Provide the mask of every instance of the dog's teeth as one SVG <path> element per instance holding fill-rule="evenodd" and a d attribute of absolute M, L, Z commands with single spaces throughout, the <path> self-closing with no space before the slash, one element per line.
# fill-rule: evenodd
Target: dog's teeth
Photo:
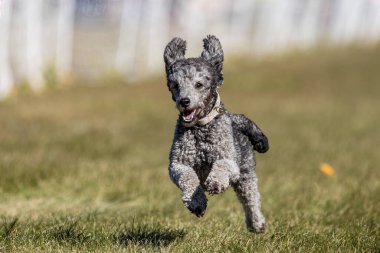
<path fill-rule="evenodd" d="M 196 111 L 195 109 L 191 111 L 185 111 L 183 114 L 183 119 L 186 121 L 192 121 L 194 117 Z"/>

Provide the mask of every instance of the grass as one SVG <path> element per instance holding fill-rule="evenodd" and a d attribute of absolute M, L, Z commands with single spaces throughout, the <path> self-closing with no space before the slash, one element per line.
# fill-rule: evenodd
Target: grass
<path fill-rule="evenodd" d="M 268 231 L 261 236 L 246 232 L 241 208 L 231 189 L 222 195 L 211 197 L 205 217 L 199 219 L 191 215 L 182 205 L 179 190 L 171 183 L 167 174 L 168 154 L 173 134 L 176 113 L 163 77 L 135 85 L 108 85 L 92 87 L 77 86 L 64 90 L 51 91 L 39 96 L 19 96 L 0 105 L 0 252 L 273 252 L 380 252 L 380 177 L 378 147 L 380 136 L 380 71 L 380 47 L 369 49 L 322 50 L 318 52 L 256 62 L 239 59 L 227 59 L 224 86 L 220 89 L 221 96 L 230 111 L 243 113 L 256 121 L 269 137 L 271 148 L 267 154 L 257 155 L 258 171 L 263 210 L 268 222 Z M 331 178 L 319 172 L 319 164 L 326 162 L 336 170 Z"/>

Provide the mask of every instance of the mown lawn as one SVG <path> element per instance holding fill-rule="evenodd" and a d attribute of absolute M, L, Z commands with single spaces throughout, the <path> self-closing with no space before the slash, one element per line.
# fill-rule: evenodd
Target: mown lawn
<path fill-rule="evenodd" d="M 20 96 L 0 104 L 0 252 L 264 252 L 380 252 L 380 70 L 380 47 L 368 49 L 323 50 L 308 54 L 294 54 L 286 57 L 258 62 L 227 59 L 225 70 L 226 81 L 219 93 L 230 111 L 243 113 L 255 120 L 269 137 L 271 148 L 267 154 L 257 155 L 258 171 L 263 210 L 268 222 L 268 231 L 262 235 L 250 234 L 245 228 L 242 210 L 232 190 L 218 196 L 210 197 L 206 215 L 199 219 L 189 213 L 182 205 L 179 190 L 170 182 L 167 171 L 168 155 L 177 113 L 172 102 L 163 77 L 137 84 L 113 84 L 91 87 L 79 85 L 68 89 L 51 91 L 39 96 Z M 335 170 L 334 176 L 326 176 L 318 170 L 321 163 L 329 163 Z"/>

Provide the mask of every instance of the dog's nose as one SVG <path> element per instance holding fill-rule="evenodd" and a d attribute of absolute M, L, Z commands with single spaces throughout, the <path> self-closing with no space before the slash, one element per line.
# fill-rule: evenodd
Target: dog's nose
<path fill-rule="evenodd" d="M 182 98 L 180 101 L 180 105 L 184 107 L 188 107 L 190 104 L 190 99 L 188 98 Z"/>

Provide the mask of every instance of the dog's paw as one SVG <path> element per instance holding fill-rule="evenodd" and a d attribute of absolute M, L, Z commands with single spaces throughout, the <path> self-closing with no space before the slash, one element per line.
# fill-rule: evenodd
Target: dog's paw
<path fill-rule="evenodd" d="M 247 228 L 250 232 L 257 233 L 264 233 L 266 229 L 266 223 L 265 218 L 262 214 L 261 211 L 256 210 L 254 213 L 253 217 L 246 217 L 246 222 Z"/>
<path fill-rule="evenodd" d="M 265 222 L 260 224 L 256 224 L 252 226 L 250 226 L 248 227 L 248 231 L 251 232 L 258 234 L 260 233 L 264 233 L 266 230 L 266 224 Z"/>
<path fill-rule="evenodd" d="M 201 216 L 202 218 L 205 213 L 207 206 L 207 204 L 201 205 L 194 205 L 191 203 L 189 203 L 189 205 L 187 207 L 189 211 L 195 215 L 200 218 Z"/>
<path fill-rule="evenodd" d="M 202 188 L 200 187 L 199 186 L 192 196 L 190 200 L 184 199 L 183 198 L 183 202 L 186 208 L 188 208 L 189 211 L 194 214 L 198 217 L 202 217 L 205 213 L 207 206 L 207 199 Z"/>
<path fill-rule="evenodd" d="M 260 153 L 264 153 L 268 151 L 269 149 L 269 145 L 268 140 L 265 136 L 264 138 L 261 138 L 257 140 L 255 140 L 254 145 L 254 150 L 255 150 Z"/>
<path fill-rule="evenodd" d="M 229 185 L 229 178 L 226 176 L 217 178 L 210 174 L 204 183 L 205 187 L 207 191 L 208 192 L 213 195 L 222 193 L 228 189 Z"/>

